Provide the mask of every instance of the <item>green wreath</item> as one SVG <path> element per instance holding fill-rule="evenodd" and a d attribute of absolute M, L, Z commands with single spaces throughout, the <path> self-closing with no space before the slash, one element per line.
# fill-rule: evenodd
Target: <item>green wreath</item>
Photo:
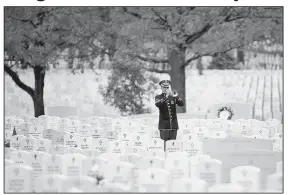
<path fill-rule="evenodd" d="M 226 111 L 230 114 L 229 115 L 227 118 L 229 120 L 231 120 L 234 115 L 234 113 L 232 109 L 230 108 L 232 107 L 230 107 L 226 106 L 222 107 L 219 109 L 218 110 L 218 114 L 217 115 L 219 119 L 220 117 L 221 112 Z"/>

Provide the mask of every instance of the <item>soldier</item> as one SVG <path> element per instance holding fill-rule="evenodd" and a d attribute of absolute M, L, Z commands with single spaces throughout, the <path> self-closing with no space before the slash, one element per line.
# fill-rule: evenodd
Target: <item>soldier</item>
<path fill-rule="evenodd" d="M 165 144 L 167 140 L 175 140 L 177 136 L 177 130 L 179 129 L 178 124 L 176 110 L 176 104 L 179 106 L 183 106 L 184 104 L 183 100 L 179 97 L 177 92 L 176 91 L 172 92 L 171 89 L 171 82 L 168 80 L 163 80 L 158 84 L 161 86 L 162 94 L 156 96 L 155 99 L 155 105 L 158 107 L 159 111 L 159 121 L 158 128 L 160 132 L 160 138 L 165 141 L 164 142 L 164 149 L 166 152 L 166 144 Z"/>

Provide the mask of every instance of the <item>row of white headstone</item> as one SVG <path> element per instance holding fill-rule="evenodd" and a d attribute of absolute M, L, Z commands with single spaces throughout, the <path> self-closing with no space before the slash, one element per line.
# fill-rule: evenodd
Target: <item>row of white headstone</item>
<path fill-rule="evenodd" d="M 90 137 L 91 146 L 93 142 L 94 147 L 88 148 L 89 144 L 81 144 L 84 140 L 79 144 L 78 139 L 72 139 L 78 135 L 70 133 L 68 137 L 65 131 L 53 130 L 56 126 L 50 125 L 50 129 L 42 129 L 49 130 L 54 133 L 50 134 L 50 136 L 40 131 L 44 139 L 40 136 L 32 137 L 25 137 L 28 135 L 18 135 L 10 136 L 10 143 L 12 148 L 6 150 L 5 158 L 12 157 L 13 161 L 23 162 L 15 157 L 19 157 L 19 150 L 16 156 L 17 149 L 25 150 L 31 153 L 35 150 L 42 151 L 46 152 L 46 155 L 53 155 L 60 154 L 64 155 L 68 153 L 80 153 L 83 158 L 83 154 L 89 158 L 93 158 L 101 155 L 113 161 L 116 160 L 118 155 L 122 155 L 126 156 L 132 153 L 137 156 L 151 158 L 156 158 L 156 157 L 164 159 L 166 155 L 163 151 L 163 141 L 157 138 L 151 139 L 145 139 L 150 141 L 147 147 L 143 147 L 145 142 L 143 138 L 143 134 L 129 134 L 135 136 L 129 137 L 132 139 L 123 140 L 118 140 L 119 136 L 109 140 L 109 139 L 102 138 L 94 139 Z M 201 140 L 193 139 L 183 143 L 183 140 L 169 141 L 167 143 L 167 154 L 174 152 L 180 151 L 184 151 L 188 152 L 188 156 L 195 156 L 202 154 L 203 145 Z M 185 129 L 189 132 L 190 127 L 196 126 L 198 125 L 202 126 L 204 121 L 206 125 L 210 125 L 212 132 L 218 129 L 213 129 L 218 126 L 221 130 L 226 123 L 217 121 L 193 120 L 189 119 L 185 124 L 180 122 L 180 126 L 184 124 L 188 125 L 190 124 L 191 126 Z M 267 126 L 274 127 L 274 132 L 280 131 L 278 130 L 279 125 L 278 122 L 272 120 L 265 123 L 253 120 L 249 121 L 250 120 L 238 120 L 236 124 L 246 124 L 246 126 L 250 124 L 256 125 L 259 129 L 259 127 Z M 5 124 L 5 132 L 9 130 L 11 134 L 12 125 L 7 124 L 9 125 Z M 42 120 L 37 119 L 33 119 L 35 126 Z M 185 134 L 185 131 L 183 130 L 180 135 L 185 135 L 184 138 L 190 136 L 189 134 Z M 138 124 L 145 124 L 145 119 L 140 119 Z M 20 127 L 18 133 L 22 131 L 23 126 L 19 125 Z M 114 132 L 124 133 L 121 130 L 115 130 Z M 282 137 L 279 138 L 279 143 L 282 143 Z M 197 138 L 201 137 L 198 132 L 196 135 Z M 89 136 L 84 137 L 86 143 Z M 25 151 L 23 155 L 20 152 L 20 157 L 25 156 Z M 99 147 L 95 147 L 95 143 L 98 143 Z M 77 144 L 78 148 L 74 148 L 75 144 Z M 191 137 L 195 138 L 195 133 Z M 224 137 L 218 136 L 218 139 Z M 263 139 L 262 135 L 258 137 Z M 52 122 L 54 117 L 49 117 L 52 118 Z M 283 136 L 280 133 L 279 136 Z M 15 124 L 13 128 L 14 130 Z M 185 146 L 187 146 L 185 150 Z M 132 156 L 130 160 L 131 162 Z"/>
<path fill-rule="evenodd" d="M 22 135 L 11 136 L 10 141 L 10 150 L 17 149 L 15 150 L 34 151 L 40 151 L 53 154 L 63 154 L 65 151 L 76 152 L 83 154 L 102 153 L 106 152 L 117 153 L 124 153 L 132 151 L 141 155 L 149 155 L 156 151 L 158 152 L 157 155 L 165 156 L 164 149 L 164 141 L 159 138 L 150 138 L 144 135 L 133 133 L 134 137 L 130 140 L 129 136 L 125 139 L 111 140 L 104 138 L 78 137 L 72 134 L 68 135 L 67 134 L 62 137 L 58 135 L 53 137 L 52 140 L 41 138 L 26 137 Z M 253 147 L 253 143 L 258 140 L 269 141 L 273 142 L 272 147 L 273 151 L 282 151 L 283 143 L 282 134 L 272 139 L 264 139 L 260 136 L 255 138 L 245 137 L 233 137 L 229 138 L 220 136 L 211 138 L 202 137 L 202 141 L 196 137 L 198 135 L 188 134 L 181 135 L 186 139 L 178 140 L 170 140 L 166 142 L 166 152 L 168 153 L 176 151 L 186 152 L 191 156 L 199 154 L 203 154 L 203 141 L 218 140 L 218 145 L 225 143 L 229 144 L 232 138 L 236 142 L 251 143 L 249 147 Z M 269 147 L 265 148 L 269 150 Z M 7 151 L 8 156 L 9 151 Z"/>
<path fill-rule="evenodd" d="M 137 119 L 116 119 L 105 117 L 91 117 L 87 119 L 76 120 L 77 117 L 66 118 L 41 116 L 39 118 L 29 117 L 31 118 L 17 119 L 10 117 L 5 118 L 5 139 L 10 140 L 14 130 L 17 135 L 23 135 L 27 137 L 40 138 L 44 138 L 52 140 L 52 144 L 68 144 L 81 145 L 84 139 L 87 144 L 91 142 L 92 138 L 105 138 L 111 140 L 131 141 L 130 140 L 147 143 L 149 139 L 160 137 L 157 127 L 157 121 L 151 118 Z M 282 126 L 279 121 L 275 120 L 260 121 L 256 120 L 243 120 L 231 121 L 216 119 L 207 120 L 197 119 L 179 119 L 178 139 L 184 141 L 184 142 L 192 139 L 190 138 L 196 138 L 200 141 L 202 141 L 204 137 L 217 138 L 223 138 L 237 136 L 243 136 L 252 138 L 273 139 L 282 139 Z"/>
<path fill-rule="evenodd" d="M 100 134 L 98 137 L 94 137 L 87 133 L 87 131 L 82 134 L 62 131 L 50 129 L 40 130 L 35 126 L 28 129 L 28 134 L 25 130 L 23 131 L 21 124 L 19 130 L 13 137 L 11 131 L 5 132 L 5 135 L 10 135 L 5 137 L 9 141 L 12 148 L 20 149 L 30 151 L 34 150 L 39 151 L 49 152 L 53 150 L 52 145 L 63 145 L 68 148 L 76 148 L 80 150 L 96 149 L 105 152 L 118 151 L 118 153 L 122 153 L 126 148 L 141 147 L 145 150 L 149 150 L 149 148 L 157 148 L 162 151 L 164 145 L 163 141 L 159 138 L 159 132 L 157 129 L 152 131 L 148 128 L 143 131 L 138 132 L 128 131 L 118 132 L 120 131 L 106 131 L 104 136 Z M 260 128 L 260 130 L 254 130 L 254 134 L 250 131 L 254 129 L 249 128 L 249 125 L 242 125 L 239 129 L 239 124 L 235 124 L 230 128 L 220 131 L 216 123 L 209 128 L 205 127 L 198 127 L 191 130 L 189 126 L 179 131 L 177 140 L 171 142 L 167 142 L 167 150 L 173 150 L 189 152 L 194 155 L 202 151 L 202 141 L 205 139 L 219 139 L 235 137 L 244 138 L 255 139 L 274 140 L 273 146 L 275 151 L 282 151 L 282 133 L 275 133 L 273 134 L 265 128 Z M 274 132 L 279 130 L 275 129 L 271 128 Z"/>
<path fill-rule="evenodd" d="M 78 117 L 64 118 L 56 117 L 40 116 L 39 118 L 31 117 L 22 118 L 5 117 L 5 131 L 10 135 L 15 128 L 17 134 L 33 133 L 42 132 L 49 129 L 81 134 L 82 136 L 89 135 L 87 136 L 95 135 L 96 139 L 98 134 L 109 131 L 126 132 L 126 131 L 141 132 L 145 133 L 153 130 L 157 130 L 158 121 L 156 119 L 148 118 L 140 119 L 118 118 L 115 119 L 106 117 L 94 117 L 79 119 Z M 218 119 L 179 119 L 179 124 L 180 130 L 186 131 L 185 130 L 197 133 L 201 127 L 208 128 L 214 131 L 222 131 L 229 130 L 235 132 L 242 132 L 244 129 L 246 132 L 257 133 L 266 131 L 269 137 L 276 133 L 281 133 L 281 126 L 280 122 L 274 119 L 265 121 L 259 121 L 254 119 L 250 120 L 244 120 L 230 121 Z"/>
<path fill-rule="evenodd" d="M 39 152 L 13 151 L 10 160 L 5 159 L 5 192 L 45 192 L 49 191 L 60 192 L 68 192 L 73 186 L 84 192 L 97 192 L 101 191 L 128 192 L 225 192 L 260 192 L 266 190 L 260 189 L 260 179 L 261 171 L 259 168 L 251 166 L 238 166 L 230 170 L 230 183 L 222 183 L 222 176 L 223 173 L 221 161 L 214 159 L 207 155 L 198 155 L 189 158 L 187 153 L 179 152 L 169 153 L 165 159 L 157 157 L 149 157 L 143 158 L 139 155 L 129 153 L 120 155 L 109 153 L 104 153 L 96 157 L 87 157 L 81 154 L 51 155 Z M 282 192 L 282 162 L 278 162 L 276 166 L 276 172 L 268 177 L 266 191 L 272 192 Z M 95 164 L 100 175 L 105 176 L 101 186 L 96 186 L 96 180 L 92 177 Z"/>

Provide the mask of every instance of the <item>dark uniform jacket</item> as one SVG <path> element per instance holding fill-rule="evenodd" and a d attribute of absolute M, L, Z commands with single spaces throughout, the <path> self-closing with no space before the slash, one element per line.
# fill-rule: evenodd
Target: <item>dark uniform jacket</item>
<path fill-rule="evenodd" d="M 170 97 L 165 97 L 164 93 L 161 94 L 156 96 L 155 99 L 155 104 L 159 109 L 159 120 L 158 129 L 161 130 L 177 130 L 179 129 L 178 125 L 176 109 L 176 104 L 179 106 L 183 106 L 184 104 L 183 100 L 181 98 L 177 97 L 169 96 Z"/>

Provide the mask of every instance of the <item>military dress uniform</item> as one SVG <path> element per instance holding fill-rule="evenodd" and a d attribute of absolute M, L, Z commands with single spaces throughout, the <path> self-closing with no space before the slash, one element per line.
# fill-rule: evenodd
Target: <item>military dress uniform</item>
<path fill-rule="evenodd" d="M 156 96 L 155 99 L 155 105 L 158 107 L 159 111 L 159 119 L 158 128 L 160 132 L 160 138 L 166 142 L 168 140 L 175 140 L 177 136 L 177 130 L 179 129 L 178 124 L 176 109 L 176 105 L 181 106 L 185 105 L 184 104 L 183 100 L 178 96 L 174 97 L 170 95 L 169 96 L 164 93 L 161 94 Z M 160 87 L 170 86 L 171 82 L 167 80 L 164 80 L 159 83 Z"/>

